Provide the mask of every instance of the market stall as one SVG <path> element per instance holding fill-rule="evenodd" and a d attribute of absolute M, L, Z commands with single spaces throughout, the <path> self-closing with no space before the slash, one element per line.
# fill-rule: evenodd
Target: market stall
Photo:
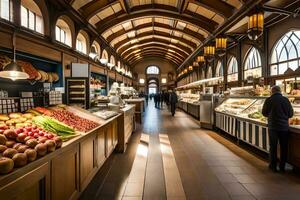
<path fill-rule="evenodd" d="M 239 140 L 251 145 L 256 148 L 265 152 L 269 153 L 269 141 L 267 124 L 266 119 L 261 112 L 265 100 L 270 93 L 268 87 L 263 88 L 261 87 L 255 89 L 252 87 L 246 87 L 242 88 L 238 88 L 234 89 L 235 93 L 228 96 L 224 102 L 215 109 L 216 115 L 216 127 L 238 139 Z M 300 96 L 290 95 L 286 94 L 291 102 L 294 109 L 294 117 L 290 121 L 289 153 L 289 162 L 295 166 L 300 167 L 298 150 L 294 147 L 299 144 L 300 115 Z"/>
<path fill-rule="evenodd" d="M 197 81 L 188 84 L 180 87 L 176 88 L 177 94 L 179 97 L 179 101 L 177 106 L 192 116 L 196 119 L 200 121 L 200 126 L 204 128 L 212 129 L 214 122 L 214 108 L 219 102 L 218 95 L 213 94 L 214 90 L 214 85 L 219 83 L 224 79 L 221 77 L 217 77 L 213 78 L 210 78 Z"/>

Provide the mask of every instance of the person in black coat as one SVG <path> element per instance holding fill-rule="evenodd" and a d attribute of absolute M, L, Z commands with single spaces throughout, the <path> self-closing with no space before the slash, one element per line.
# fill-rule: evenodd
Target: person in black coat
<path fill-rule="evenodd" d="M 177 94 L 176 95 L 175 90 L 173 90 L 170 94 L 170 100 L 169 102 L 171 106 L 171 113 L 173 117 L 175 114 L 176 109 L 176 105 L 178 101 Z"/>
<path fill-rule="evenodd" d="M 267 98 L 263 106 L 262 113 L 264 116 L 268 118 L 269 139 L 270 147 L 270 159 L 269 168 L 275 172 L 277 169 L 277 145 L 279 140 L 280 148 L 280 171 L 285 172 L 285 165 L 287 160 L 288 146 L 288 136 L 289 124 L 288 120 L 293 116 L 293 109 L 289 100 L 281 94 L 281 90 L 279 86 L 272 86 L 272 93 L 271 97 Z"/>
<path fill-rule="evenodd" d="M 157 100 L 157 108 L 160 108 L 160 101 L 161 101 L 160 97 L 160 93 L 159 92 L 156 94 Z"/>
<path fill-rule="evenodd" d="M 154 94 L 153 97 L 154 98 L 155 108 L 157 108 L 157 94 Z"/>

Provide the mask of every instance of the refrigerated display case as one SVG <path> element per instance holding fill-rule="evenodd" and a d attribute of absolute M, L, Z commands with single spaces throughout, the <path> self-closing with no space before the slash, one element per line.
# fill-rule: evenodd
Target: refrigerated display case
<path fill-rule="evenodd" d="M 216 127 L 244 142 L 245 142 L 265 152 L 269 153 L 269 136 L 267 123 L 267 119 L 262 114 L 262 108 L 265 101 L 267 97 L 229 97 L 219 106 L 215 109 L 216 117 Z M 289 162 L 295 166 L 300 167 L 300 156 L 298 152 L 297 147 L 300 143 L 300 96 L 286 96 L 292 104 L 294 111 L 294 116 L 289 120 L 290 125 L 289 144 Z"/>

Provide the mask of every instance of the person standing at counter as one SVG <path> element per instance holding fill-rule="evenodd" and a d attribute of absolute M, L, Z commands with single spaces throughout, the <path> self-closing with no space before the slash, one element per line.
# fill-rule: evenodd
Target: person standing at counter
<path fill-rule="evenodd" d="M 279 86 L 272 86 L 272 93 L 271 97 L 267 98 L 263 106 L 262 113 L 264 116 L 268 118 L 269 139 L 270 147 L 270 157 L 269 168 L 276 173 L 277 169 L 277 145 L 279 140 L 280 148 L 280 171 L 283 172 L 285 171 L 285 165 L 287 160 L 288 148 L 288 135 L 289 125 L 288 121 L 293 115 L 293 109 L 289 100 L 281 94 L 281 90 Z"/>
<path fill-rule="evenodd" d="M 173 90 L 170 94 L 170 99 L 171 109 L 171 113 L 173 117 L 175 114 L 176 109 L 176 105 L 178 101 L 177 94 L 176 95 L 175 90 Z"/>

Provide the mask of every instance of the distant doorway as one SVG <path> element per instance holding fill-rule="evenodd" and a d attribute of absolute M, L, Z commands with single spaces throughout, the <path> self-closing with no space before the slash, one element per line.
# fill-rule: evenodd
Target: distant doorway
<path fill-rule="evenodd" d="M 150 94 L 156 94 L 157 92 L 157 87 L 156 86 L 154 87 L 149 87 L 148 94 L 152 95 Z"/>

